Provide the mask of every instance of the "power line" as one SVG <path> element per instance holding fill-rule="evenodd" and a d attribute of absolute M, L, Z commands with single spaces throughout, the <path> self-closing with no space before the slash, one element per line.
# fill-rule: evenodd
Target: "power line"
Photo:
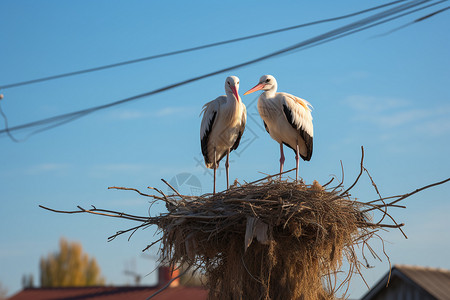
<path fill-rule="evenodd" d="M 412 14 L 417 12 L 431 7 L 442 3 L 447 1 L 449 0 L 440 0 L 440 1 L 415 9 L 387 19 L 368 25 L 340 35 L 329 39 L 307 47 L 297 50 L 295 52 L 317 46 L 349 35 L 352 34 L 386 23 L 405 16 Z M 407 24 L 408 25 L 415 23 L 418 19 L 419 20 L 423 18 L 419 18 L 412 22 Z M 437 14 L 436 12 L 426 16 L 434 15 Z M 446 9 L 441 9 L 441 10 L 437 12 L 441 12 Z M 388 32 L 388 33 L 382 35 L 386 35 L 392 32 Z"/>
<path fill-rule="evenodd" d="M 414 23 L 419 22 L 436 15 L 445 11 L 449 9 L 450 9 L 450 6 L 448 6 L 444 8 L 427 15 L 423 17 L 419 18 L 415 20 L 414 19 Z"/>
<path fill-rule="evenodd" d="M 416 0 L 406 4 L 403 4 L 357 21 L 293 45 L 260 57 L 235 65 L 185 80 L 151 91 L 102 105 L 97 106 L 40 120 L 33 122 L 16 126 L 8 129 L 0 130 L 0 136 L 8 131 L 15 131 L 50 124 L 49 126 L 34 132 L 32 134 L 53 128 L 87 115 L 94 112 L 156 94 L 206 78 L 257 63 L 286 53 L 293 52 L 293 50 L 309 48 L 315 46 L 346 36 L 401 17 L 408 13 L 408 12 L 395 16 L 395 15 L 419 6 L 433 0 Z M 415 12 L 425 9 L 431 5 L 418 8 L 413 11 Z M 386 20 L 378 22 L 378 21 L 389 17 L 394 16 Z M 441 0 L 440 2 L 448 0 Z"/>
<path fill-rule="evenodd" d="M 21 142 L 18 140 L 10 133 L 8 125 L 8 120 L 6 115 L 3 111 L 1 107 L 1 101 L 2 101 L 4 97 L 3 94 L 0 94 L 0 115 L 3 117 L 4 121 L 5 129 L 8 136 L 12 141 L 17 142 Z"/>
<path fill-rule="evenodd" d="M 352 17 L 389 6 L 405 1 L 407 0 L 398 0 L 392 2 L 367 9 L 341 16 L 320 20 L 288 27 L 242 37 L 198 46 L 150 56 L 116 63 L 76 71 L 29 80 L 4 85 L 0 87 L 0 89 L 5 89 L 27 85 L 67 77 L 108 69 L 155 59 L 190 52 L 237 42 L 256 38 L 283 32 L 314 25 L 340 20 Z"/>
<path fill-rule="evenodd" d="M 379 37 L 386 36 L 392 33 L 407 27 L 436 15 L 450 9 L 450 6 L 448 6 L 444 8 L 416 19 L 410 22 L 400 26 L 388 31 L 388 32 L 374 36 L 375 37 Z M 427 8 L 444 2 L 448 0 L 441 0 L 441 1 L 428 5 L 423 8 Z M 404 15 L 412 13 L 417 11 L 420 9 L 416 9 L 416 10 L 403 14 Z"/>

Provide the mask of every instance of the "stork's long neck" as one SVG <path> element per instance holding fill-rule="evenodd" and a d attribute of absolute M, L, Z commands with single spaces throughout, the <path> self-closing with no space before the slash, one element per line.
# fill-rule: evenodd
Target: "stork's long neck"
<path fill-rule="evenodd" d="M 275 97 L 277 89 L 277 87 L 278 86 L 274 85 L 268 90 L 265 90 L 264 93 L 265 98 L 268 99 Z"/>
<path fill-rule="evenodd" d="M 237 99 L 233 92 L 227 92 L 227 106 L 230 118 L 234 118 L 235 116 L 239 116 L 241 112 L 240 97 Z"/>
<path fill-rule="evenodd" d="M 239 103 L 241 100 L 239 96 L 238 94 L 238 96 L 239 98 L 237 99 L 234 93 L 231 91 L 226 90 L 226 93 L 228 102 L 235 102 L 235 104 Z"/>
<path fill-rule="evenodd" d="M 237 99 L 233 92 L 229 91 L 226 91 L 227 96 L 228 104 L 234 107 L 235 106 L 237 106 L 240 101 L 241 100 L 239 96 L 238 96 L 239 98 Z"/>

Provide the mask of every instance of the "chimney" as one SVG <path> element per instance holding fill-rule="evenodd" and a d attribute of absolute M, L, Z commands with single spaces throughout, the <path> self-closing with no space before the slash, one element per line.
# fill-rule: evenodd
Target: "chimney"
<path fill-rule="evenodd" d="M 174 269 L 168 266 L 160 266 L 158 269 L 158 286 L 163 286 L 165 285 L 171 280 L 179 275 L 179 270 L 172 270 Z M 180 285 L 180 280 L 178 277 L 176 280 L 172 281 L 169 287 L 176 287 Z"/>

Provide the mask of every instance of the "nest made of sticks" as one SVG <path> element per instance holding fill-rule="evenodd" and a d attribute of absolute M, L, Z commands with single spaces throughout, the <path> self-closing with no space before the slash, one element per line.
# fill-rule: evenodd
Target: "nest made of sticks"
<path fill-rule="evenodd" d="M 327 190 L 315 181 L 313 185 L 286 181 L 270 180 L 263 182 L 238 186 L 214 195 L 209 194 L 199 197 L 179 196 L 177 201 L 168 202 L 169 213 L 161 216 L 157 225 L 162 232 L 161 251 L 163 260 L 173 265 L 184 264 L 198 267 L 206 274 L 209 299 L 333 299 L 338 288 L 334 284 L 334 278 L 341 267 L 344 255 L 353 267 L 358 263 L 354 251 L 354 246 L 369 236 L 370 230 L 383 225 L 372 224 L 367 213 L 363 212 L 365 205 L 342 196 L 339 190 L 333 189 Z"/>
<path fill-rule="evenodd" d="M 116 233 L 108 238 L 111 240 L 122 234 L 131 233 L 130 237 L 138 229 L 156 225 L 162 237 L 146 247 L 143 251 L 159 243 L 162 262 L 176 268 L 182 265 L 205 274 L 210 299 L 332 299 L 338 296 L 337 292 L 343 290 L 343 295 L 353 273 L 361 274 L 360 267 L 369 266 L 363 250 L 368 249 L 373 256 L 379 258 L 368 242 L 375 237 L 382 240 L 377 231 L 386 228 L 400 228 L 405 224 L 398 224 L 388 212 L 389 207 L 406 208 L 396 203 L 422 190 L 450 181 L 450 178 L 421 188 L 406 194 L 382 198 L 368 171 L 363 166 L 364 151 L 361 160 L 361 171 L 353 184 L 344 191 L 343 182 L 334 187 L 328 187 L 331 181 L 322 186 L 315 181 L 312 185 L 277 179 L 272 175 L 251 183 L 240 184 L 236 182 L 230 189 L 213 195 L 189 196 L 181 195 L 170 184 L 163 180 L 174 191 L 174 195 L 167 195 L 158 189 L 152 188 L 157 194 L 145 194 L 134 188 L 115 187 L 111 189 L 132 190 L 152 199 L 151 203 L 164 202 L 169 212 L 154 216 L 139 216 L 94 207 L 88 210 L 78 206 L 78 211 L 60 211 L 41 206 L 45 209 L 61 213 L 89 213 L 138 221 L 139 225 Z M 365 170 L 379 196 L 375 201 L 362 202 L 351 199 L 350 192 Z M 381 211 L 381 218 L 375 222 L 370 214 L 374 211 Z M 338 276 L 344 261 L 348 264 L 346 274 Z M 363 251 L 357 256 L 357 248 Z"/>

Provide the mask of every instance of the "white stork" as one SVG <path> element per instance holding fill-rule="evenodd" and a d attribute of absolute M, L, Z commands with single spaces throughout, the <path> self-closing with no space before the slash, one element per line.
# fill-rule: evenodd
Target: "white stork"
<path fill-rule="evenodd" d="M 272 138 L 280 144 L 280 173 L 282 173 L 285 159 L 283 151 L 283 144 L 293 149 L 296 156 L 296 181 L 298 177 L 299 155 L 304 161 L 309 161 L 312 155 L 313 147 L 313 127 L 311 111 L 312 105 L 305 100 L 287 93 L 276 92 L 277 88 L 277 82 L 273 76 L 269 75 L 263 75 L 260 79 L 258 84 L 243 95 L 246 95 L 259 90 L 265 91 L 259 97 L 257 106 L 260 115 L 263 120 L 265 128 Z"/>
<path fill-rule="evenodd" d="M 235 76 L 226 77 L 225 86 L 226 95 L 220 96 L 214 100 L 205 104 L 202 111 L 203 115 L 200 131 L 201 147 L 205 162 L 206 167 L 214 169 L 214 186 L 213 191 L 215 194 L 216 178 L 216 170 L 221 159 L 226 155 L 226 161 L 225 165 L 226 169 L 227 185 L 227 190 L 229 187 L 229 155 L 231 151 L 237 149 L 245 127 L 247 115 L 246 108 L 238 94 L 239 84 L 239 78 Z"/>

